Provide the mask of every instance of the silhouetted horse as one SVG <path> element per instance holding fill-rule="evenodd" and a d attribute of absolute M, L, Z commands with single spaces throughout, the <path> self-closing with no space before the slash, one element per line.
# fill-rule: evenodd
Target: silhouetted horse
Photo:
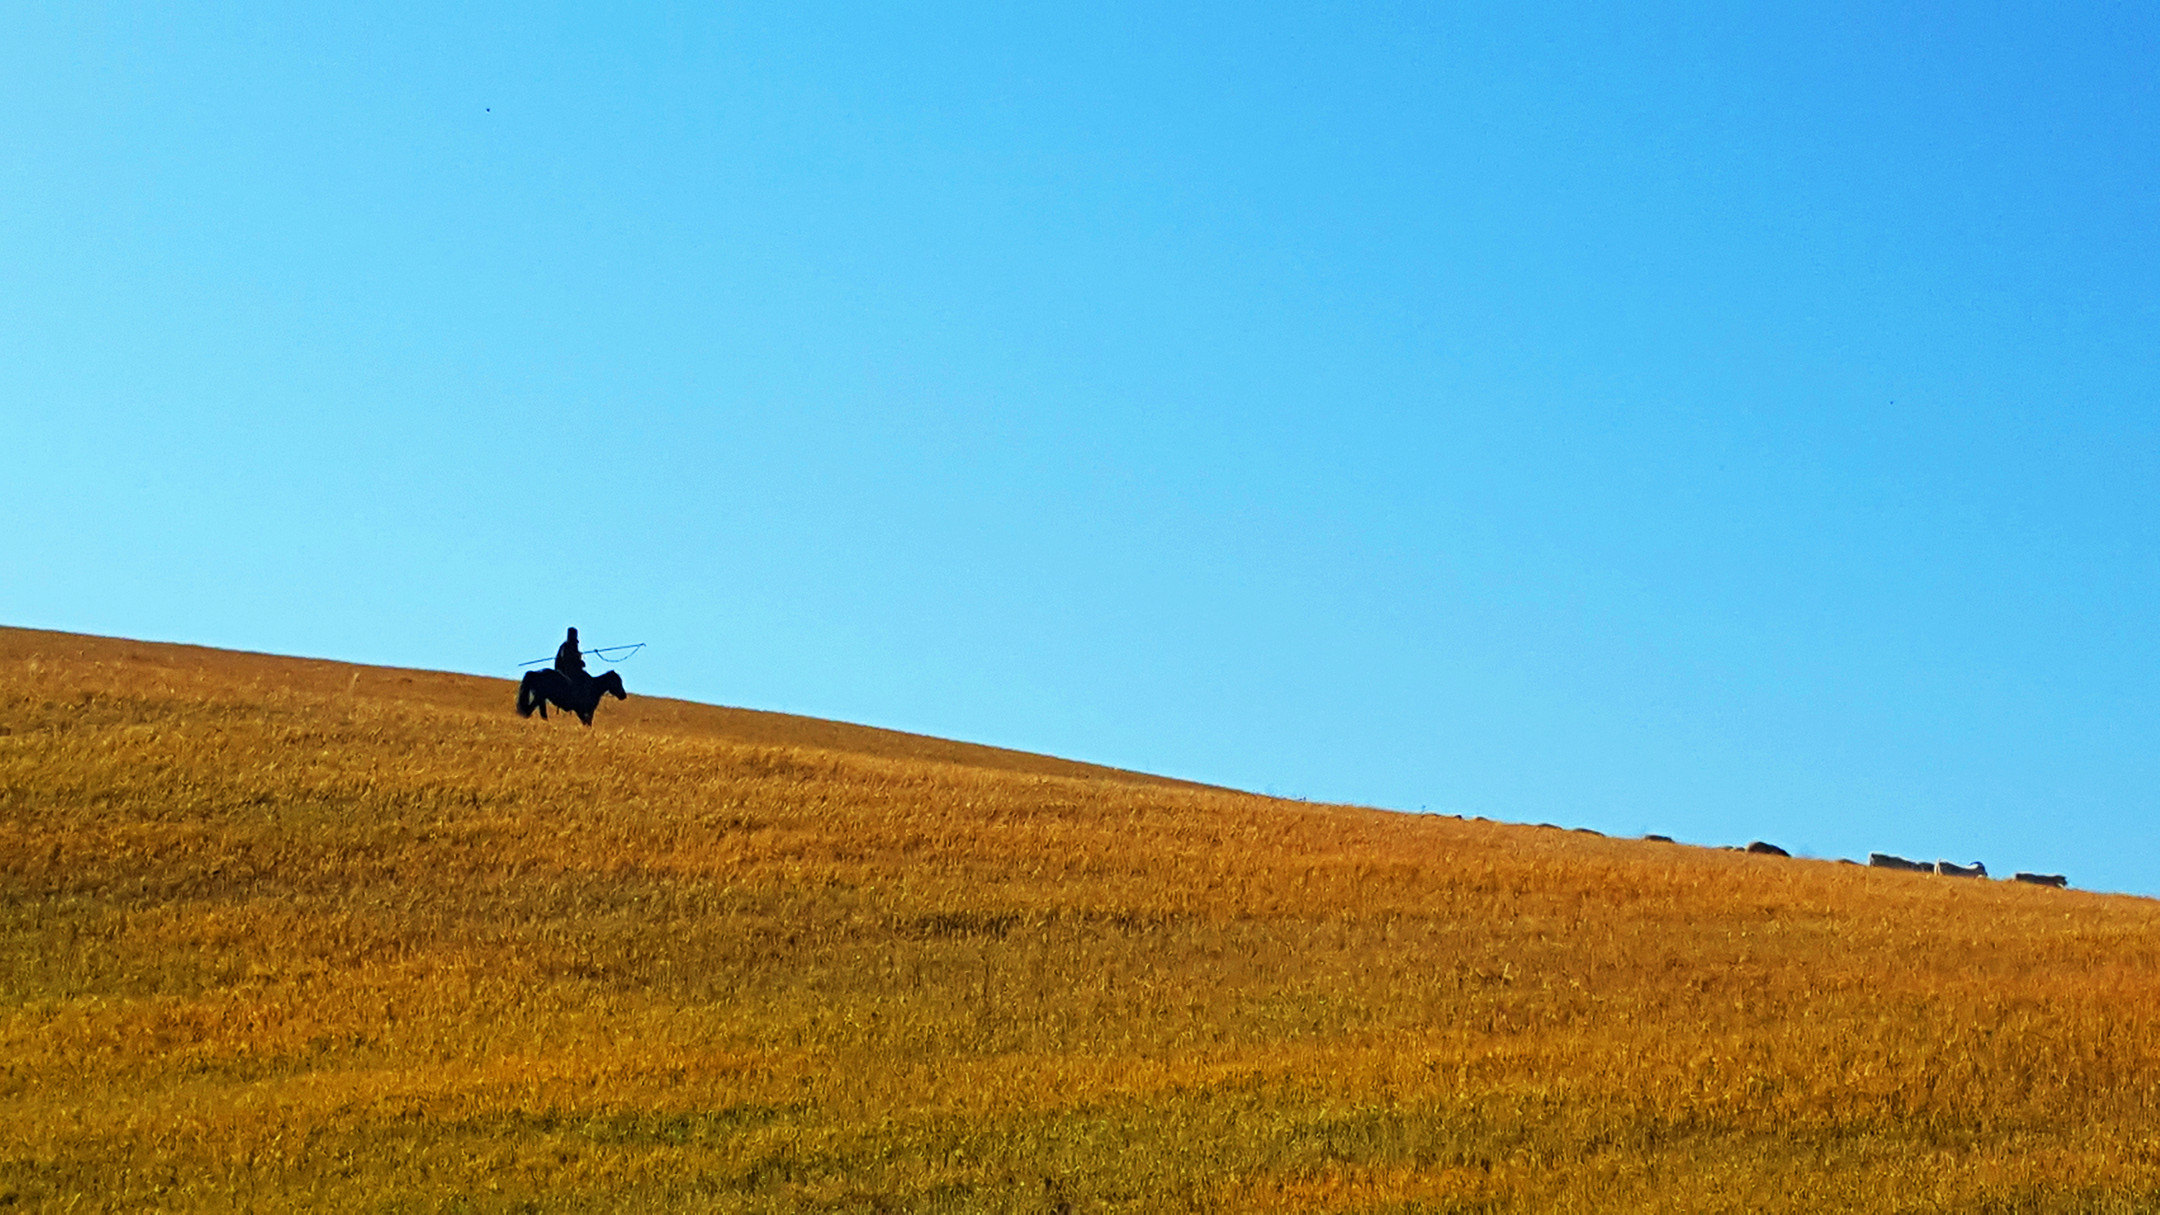
<path fill-rule="evenodd" d="M 520 717 L 528 717 L 537 709 L 543 719 L 547 718 L 547 706 L 551 702 L 560 708 L 575 713 L 584 725 L 590 726 L 603 692 L 623 700 L 627 695 L 618 673 L 610 669 L 596 677 L 576 681 L 551 668 L 526 672 L 521 682 L 516 707 Z"/>

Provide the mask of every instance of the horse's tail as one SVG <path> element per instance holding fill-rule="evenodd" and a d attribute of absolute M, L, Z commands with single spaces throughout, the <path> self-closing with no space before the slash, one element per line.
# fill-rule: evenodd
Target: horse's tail
<path fill-rule="evenodd" d="M 533 687 L 533 681 L 529 672 L 521 681 L 518 692 L 516 710 L 520 717 L 530 717 L 540 699 Z"/>

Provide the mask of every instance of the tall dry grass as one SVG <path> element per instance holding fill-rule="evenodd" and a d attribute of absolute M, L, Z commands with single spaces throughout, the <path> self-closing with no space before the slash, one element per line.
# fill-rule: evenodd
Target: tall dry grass
<path fill-rule="evenodd" d="M 2137 1211 L 2160 1204 L 2160 919 L 2152 902 L 1253 797 L 848 727 L 641 701 L 604 705 L 596 729 L 516 720 L 505 683 L 0 630 L 0 1203 L 55 1208 L 869 1211 Z"/>

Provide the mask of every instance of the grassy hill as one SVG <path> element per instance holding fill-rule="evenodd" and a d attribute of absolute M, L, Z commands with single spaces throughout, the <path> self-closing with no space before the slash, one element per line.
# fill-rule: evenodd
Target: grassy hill
<path fill-rule="evenodd" d="M 641 698 L 603 705 L 596 728 L 516 719 L 507 681 L 0 629 L 0 1205 L 37 1208 L 856 1211 L 2128 1211 L 2160 1208 L 2160 905 L 2147 900 L 1913 875 L 1528 827 L 1286 802 L 1035 756 L 827 722 Z"/>

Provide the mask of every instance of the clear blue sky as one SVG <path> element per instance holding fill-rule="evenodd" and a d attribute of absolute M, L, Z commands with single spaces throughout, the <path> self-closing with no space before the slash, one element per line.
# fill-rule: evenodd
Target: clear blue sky
<path fill-rule="evenodd" d="M 641 691 L 862 721 L 1299 796 L 1858 856 L 1872 849 L 2066 872 L 2081 886 L 2160 891 L 2160 15 L 2148 5 L 1096 5 L 1031 15 L 1008 5 L 561 6 L 523 3 L 293 12 L 295 6 L 15 6 L 0 46 L 1 622 L 509 676 L 577 623 L 589 642 L 648 641 L 622 673 Z"/>

